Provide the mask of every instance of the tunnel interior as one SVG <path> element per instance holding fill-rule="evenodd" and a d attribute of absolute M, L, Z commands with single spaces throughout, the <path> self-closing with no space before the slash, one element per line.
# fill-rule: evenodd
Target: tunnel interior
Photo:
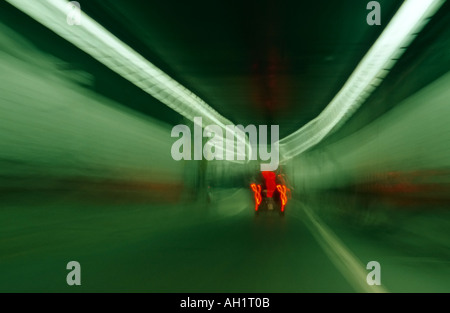
<path fill-rule="evenodd" d="M 37 1 L 9 0 L 0 3 L 0 292 L 148 292 L 157 293 L 212 292 L 236 293 L 385 292 L 450 292 L 450 2 L 441 0 L 378 1 L 379 12 L 367 7 L 368 1 L 173 1 Z M 81 265 L 81 284 L 69 284 L 70 261 Z M 379 24 L 369 24 L 369 16 L 381 15 Z"/>

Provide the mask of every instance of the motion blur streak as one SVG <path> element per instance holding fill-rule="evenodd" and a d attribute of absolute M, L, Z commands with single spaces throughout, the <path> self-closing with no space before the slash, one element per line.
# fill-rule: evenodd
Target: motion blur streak
<path fill-rule="evenodd" d="M 348 118 L 367 98 L 382 81 L 415 37 L 444 2 L 444 0 L 406 0 L 389 24 L 358 65 L 342 88 L 319 116 L 294 133 L 280 140 L 280 148 L 285 159 L 293 157 L 309 149 L 318 143 L 331 132 L 344 123 Z"/>
<path fill-rule="evenodd" d="M 206 125 L 213 124 L 223 127 L 223 134 L 227 125 L 234 125 L 218 113 L 190 91 L 185 88 L 124 43 L 88 16 L 82 12 L 82 24 L 74 26 L 68 24 L 65 19 L 60 18 L 68 13 L 67 7 L 68 1 L 60 0 L 37 1 L 19 0 L 6 0 L 79 48 L 87 53 L 140 88 L 193 122 L 194 117 L 204 117 Z M 252 150 L 243 132 L 236 132 L 236 137 L 238 141 L 244 142 L 251 156 Z M 244 163 L 241 161 L 233 160 L 231 162 Z"/>
<path fill-rule="evenodd" d="M 245 293 L 350 292 L 450 292 L 450 0 L 443 3 L 364 103 L 314 146 L 296 155 L 283 156 L 272 185 L 268 188 L 258 162 L 234 163 L 218 160 L 172 160 L 172 127 L 182 124 L 193 130 L 194 123 L 188 118 L 199 112 L 206 126 L 215 118 L 227 125 L 279 125 L 280 139 L 300 129 L 326 108 L 402 6 L 410 1 L 379 0 L 382 12 L 381 25 L 367 26 L 367 1 L 342 0 L 338 1 L 240 1 L 238 6 L 228 1 L 181 1 L 177 0 L 119 1 L 92 0 L 80 2 L 82 14 L 81 25 L 66 25 L 66 12 L 51 5 L 65 2 L 50 0 L 10 1 L 0 1 L 0 292 L 241 292 Z M 66 264 L 76 260 L 81 266 L 81 286 L 68 286 Z M 367 284 L 367 263 L 380 264 L 381 285 Z M 163 103 L 151 95 L 160 88 Z M 211 107 L 195 106 L 200 97 Z M 267 189 L 274 189 L 269 199 Z"/>
<path fill-rule="evenodd" d="M 374 292 L 376 293 L 387 292 L 382 286 L 371 286 L 367 285 L 366 280 L 367 273 L 365 270 L 365 266 L 348 249 L 325 224 L 321 221 L 319 217 L 315 215 L 313 211 L 305 205 L 298 203 L 297 204 L 301 209 L 301 211 L 296 213 L 295 217 L 303 221 L 327 254 L 336 266 L 342 273 L 353 287 L 360 292 Z"/>
<path fill-rule="evenodd" d="M 175 162 L 169 156 L 171 144 L 165 138 L 170 131 L 169 127 L 149 117 L 138 114 L 79 86 L 75 81 L 80 79 L 89 81 L 89 77 L 72 77 L 57 68 L 63 65 L 56 60 L 40 53 L 25 41 L 19 41 L 20 35 L 1 25 L 0 40 L 2 46 L 7 48 L 0 51 L 1 130 L 0 135 L 0 172 L 2 186 L 12 188 L 16 184 L 24 188 L 50 188 L 61 179 L 82 180 L 86 178 L 112 181 L 129 181 L 154 182 L 178 187 L 182 177 L 182 164 Z"/>
<path fill-rule="evenodd" d="M 303 174 L 298 179 L 298 184 L 314 189 L 340 188 L 351 184 L 376 183 L 380 173 L 395 171 L 406 172 L 416 170 L 448 170 L 450 166 L 450 124 L 447 119 L 450 114 L 449 100 L 450 96 L 450 72 L 405 100 L 383 116 L 352 135 L 324 148 L 305 153 L 294 159 L 292 165 L 301 170 Z M 435 175 L 435 184 L 445 184 L 449 182 L 440 175 Z M 433 183 L 432 178 L 427 178 L 428 182 Z M 449 197 L 443 193 L 440 197 Z M 328 156 L 325 160 L 322 156 Z"/>

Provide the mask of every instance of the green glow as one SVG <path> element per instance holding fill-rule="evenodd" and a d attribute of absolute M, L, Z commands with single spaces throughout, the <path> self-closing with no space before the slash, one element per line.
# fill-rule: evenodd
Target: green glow
<path fill-rule="evenodd" d="M 81 25 L 70 25 L 66 22 L 67 8 L 68 1 L 60 0 L 39 1 L 17 0 L 7 0 L 13 5 L 99 61 L 149 94 L 185 117 L 192 121 L 196 117 L 202 117 L 205 121 L 205 125 L 213 124 L 218 125 L 224 129 L 228 125 L 234 125 L 208 105 L 201 99 L 181 85 L 116 37 L 95 21 L 81 11 Z M 237 140 L 244 142 L 251 152 L 251 147 L 245 137 L 241 134 L 236 134 Z M 246 162 L 237 160 L 232 162 L 242 163 Z"/>
<path fill-rule="evenodd" d="M 292 134 L 280 140 L 280 148 L 282 159 L 287 160 L 305 151 L 318 143 L 328 134 L 344 123 L 347 119 L 365 100 L 380 83 L 420 30 L 424 27 L 428 20 L 440 7 L 445 2 L 442 0 L 406 0 L 386 28 L 358 65 L 345 84 L 319 116 Z"/>

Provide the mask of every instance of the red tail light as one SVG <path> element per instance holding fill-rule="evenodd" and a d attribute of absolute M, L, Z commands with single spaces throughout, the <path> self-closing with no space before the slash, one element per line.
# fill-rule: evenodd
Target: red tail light
<path fill-rule="evenodd" d="M 280 192 L 281 206 L 281 212 L 285 211 L 284 210 L 284 208 L 287 202 L 287 198 L 286 193 L 287 189 L 285 185 L 279 185 L 279 184 L 276 186 L 278 191 Z"/>
<path fill-rule="evenodd" d="M 257 211 L 260 204 L 262 200 L 261 191 L 261 186 L 259 184 L 257 185 L 253 183 L 250 186 L 253 191 L 254 191 L 255 205 L 255 211 Z"/>

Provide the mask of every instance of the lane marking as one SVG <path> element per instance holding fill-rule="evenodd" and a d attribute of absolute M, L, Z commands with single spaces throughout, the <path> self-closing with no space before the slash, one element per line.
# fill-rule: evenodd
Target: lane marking
<path fill-rule="evenodd" d="M 293 216 L 302 220 L 329 258 L 349 283 L 357 292 L 378 293 L 384 293 L 388 292 L 386 288 L 377 285 L 369 286 L 366 281 L 367 274 L 369 273 L 365 268 L 361 261 L 351 252 L 332 230 L 328 228 L 324 222 L 307 206 L 295 200 L 307 219 L 302 218 L 294 214 Z"/>

